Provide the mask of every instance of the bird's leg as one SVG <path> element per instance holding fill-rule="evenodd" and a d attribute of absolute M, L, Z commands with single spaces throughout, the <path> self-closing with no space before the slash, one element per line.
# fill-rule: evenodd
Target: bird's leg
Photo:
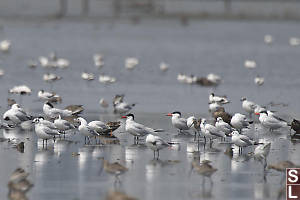
<path fill-rule="evenodd" d="M 55 144 L 56 139 L 55 134 L 53 137 L 53 141 Z"/>
<path fill-rule="evenodd" d="M 197 132 L 195 132 L 194 137 L 194 141 L 196 141 L 197 137 Z"/>
<path fill-rule="evenodd" d="M 159 150 L 157 150 L 157 156 L 158 154 L 157 159 L 158 161 L 159 157 Z"/>
<path fill-rule="evenodd" d="M 47 138 L 46 140 L 46 149 L 47 147 Z"/>
<path fill-rule="evenodd" d="M 153 151 L 154 155 L 153 153 L 154 157 L 153 157 L 155 160 L 155 150 Z"/>
<path fill-rule="evenodd" d="M 90 144 L 90 140 L 89 136 L 87 136 L 88 142 L 88 144 Z"/>
<path fill-rule="evenodd" d="M 111 129 L 110 134 L 111 138 L 113 136 L 112 131 Z"/>
<path fill-rule="evenodd" d="M 43 140 L 43 149 L 44 147 L 44 138 Z"/>
<path fill-rule="evenodd" d="M 206 144 L 206 137 L 204 136 L 203 135 L 204 139 L 204 144 Z"/>
<path fill-rule="evenodd" d="M 85 137 L 85 145 L 86 143 L 86 135 Z"/>
<path fill-rule="evenodd" d="M 135 143 L 139 144 L 139 137 L 137 135 L 136 139 L 137 137 L 136 141 L 138 142 Z"/>

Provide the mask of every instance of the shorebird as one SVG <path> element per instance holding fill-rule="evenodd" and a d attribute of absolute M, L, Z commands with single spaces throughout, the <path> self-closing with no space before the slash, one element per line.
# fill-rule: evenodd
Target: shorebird
<path fill-rule="evenodd" d="M 269 114 L 268 111 L 261 111 L 260 113 L 256 113 L 254 114 L 259 115 L 259 120 L 263 126 L 267 128 L 271 131 L 284 127 L 288 126 L 288 123 L 280 118 L 273 114 Z"/>
<path fill-rule="evenodd" d="M 257 75 L 254 79 L 254 83 L 259 86 L 263 85 L 264 83 L 264 78 Z"/>
<path fill-rule="evenodd" d="M 161 129 L 154 129 L 147 127 L 144 125 L 138 123 L 134 121 L 134 115 L 130 113 L 125 116 L 122 116 L 122 118 L 126 118 L 126 122 L 125 127 L 126 132 L 127 132 L 134 136 L 134 141 L 138 141 L 139 137 L 143 137 L 149 134 L 155 134 L 153 133 L 163 132 L 163 130 Z"/>
<path fill-rule="evenodd" d="M 130 58 L 126 58 L 125 61 L 125 68 L 131 70 L 135 68 L 139 63 L 139 60 L 138 59 L 133 57 L 128 57 Z"/>
<path fill-rule="evenodd" d="M 209 103 L 213 103 L 215 102 L 221 104 L 226 104 L 231 102 L 227 99 L 227 97 L 225 96 L 218 96 L 213 93 L 212 92 L 209 96 Z"/>
<path fill-rule="evenodd" d="M 241 98 L 242 104 L 242 108 L 248 113 L 251 118 L 252 114 L 253 112 L 254 114 L 254 110 L 257 104 L 253 103 L 255 102 L 249 101 L 244 97 Z"/>
<path fill-rule="evenodd" d="M 245 60 L 244 64 L 245 68 L 252 69 L 256 68 L 257 65 L 255 61 L 253 60 Z"/>
<path fill-rule="evenodd" d="M 35 118 L 33 121 L 34 124 L 35 122 L 35 130 L 37 137 L 43 140 L 43 148 L 46 140 L 46 147 L 47 145 L 47 140 L 53 138 L 54 140 L 56 135 L 60 135 L 60 133 L 56 128 L 55 126 L 50 126 L 46 125 L 49 123 L 46 123 L 47 121 L 40 118 Z"/>
<path fill-rule="evenodd" d="M 3 119 L 7 121 L 10 121 L 17 125 L 21 123 L 32 119 L 32 117 L 25 112 L 18 104 L 13 104 L 10 109 L 3 114 Z"/>
<path fill-rule="evenodd" d="M 163 62 L 159 64 L 161 65 L 159 67 L 161 71 L 165 72 L 169 69 L 169 65 Z"/>
<path fill-rule="evenodd" d="M 220 117 L 224 120 L 223 121 L 230 124 L 232 117 L 230 114 L 225 111 L 224 107 L 221 107 L 219 108 L 214 112 L 212 114 L 215 120 L 217 120 L 218 117 Z"/>
<path fill-rule="evenodd" d="M 81 117 L 80 117 L 76 119 L 80 122 L 80 126 L 78 128 L 79 132 L 85 136 L 85 143 L 86 145 L 86 141 L 87 139 L 90 144 L 90 137 L 93 137 L 94 136 L 96 140 L 96 136 L 99 136 L 99 132 L 98 134 L 92 127 L 90 127 L 85 119 Z M 96 142 L 97 144 L 97 139 Z"/>
<path fill-rule="evenodd" d="M 233 131 L 231 126 L 229 126 L 231 125 L 223 121 L 224 120 L 220 117 L 218 117 L 216 123 L 215 122 L 215 127 L 220 131 L 224 133 L 225 133 L 226 137 L 227 136 Z"/>
<path fill-rule="evenodd" d="M 193 116 L 189 117 L 187 119 L 187 126 L 191 128 L 190 129 L 194 130 L 195 135 L 194 136 L 194 141 L 198 140 L 197 139 L 197 134 L 199 138 L 199 135 L 201 130 L 200 126 L 201 122 L 201 119 L 198 120 Z"/>
<path fill-rule="evenodd" d="M 237 131 L 236 130 L 231 133 L 232 138 L 232 142 L 237 146 L 239 147 L 239 152 L 242 153 L 242 148 L 245 147 L 253 145 L 257 145 L 258 143 L 252 140 L 247 136 L 246 135 L 242 135 Z"/>
<path fill-rule="evenodd" d="M 119 180 L 119 176 L 123 174 L 128 171 L 128 168 L 124 166 L 117 162 L 111 163 L 103 158 L 100 158 L 101 161 L 102 159 L 102 167 L 106 172 L 115 176 L 116 180 Z"/>
<path fill-rule="evenodd" d="M 212 162 L 208 160 L 203 160 L 200 165 L 199 162 L 197 159 L 193 161 L 191 165 L 192 165 L 192 170 L 194 169 L 198 174 L 203 176 L 206 177 L 211 177 L 217 170 L 217 169 L 213 167 L 210 163 Z"/>
<path fill-rule="evenodd" d="M 157 152 L 157 161 L 159 158 L 159 150 L 160 150 L 169 146 L 170 146 L 170 144 L 164 141 L 161 137 L 150 134 L 148 134 L 146 138 L 146 143 L 147 147 L 153 150 L 154 156 L 154 160 L 156 155 L 155 152 Z"/>
<path fill-rule="evenodd" d="M 59 130 L 63 132 L 63 133 L 65 137 L 65 131 L 71 130 L 76 128 L 75 127 L 72 123 L 71 123 L 68 121 L 61 118 L 61 115 L 59 115 L 58 119 L 55 119 L 54 122 L 55 127 Z"/>
<path fill-rule="evenodd" d="M 248 128 L 249 126 L 249 125 L 253 123 L 253 121 L 249 121 L 246 117 L 245 115 L 239 113 L 235 113 L 230 122 L 231 125 L 235 128 L 240 131 L 242 131 L 243 128 Z"/>
<path fill-rule="evenodd" d="M 191 128 L 189 127 L 188 127 L 187 123 L 187 119 L 181 117 L 181 112 L 177 111 L 176 111 L 172 113 L 169 113 L 165 116 L 170 116 L 172 117 L 171 120 L 173 126 L 178 129 L 180 133 L 184 130 L 188 130 Z"/>

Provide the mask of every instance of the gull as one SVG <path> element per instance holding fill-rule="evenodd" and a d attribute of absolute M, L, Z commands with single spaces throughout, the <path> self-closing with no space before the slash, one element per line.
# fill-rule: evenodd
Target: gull
<path fill-rule="evenodd" d="M 92 121 L 88 123 L 88 126 L 92 128 L 93 130 L 99 134 L 107 132 L 110 130 L 111 130 L 111 128 L 103 122 L 101 121 Z"/>
<path fill-rule="evenodd" d="M 187 123 L 187 119 L 181 117 L 181 112 L 177 111 L 176 111 L 172 113 L 168 113 L 167 116 L 171 116 L 172 118 L 171 117 L 172 124 L 175 128 L 179 129 L 179 133 L 180 132 L 184 130 L 188 130 L 191 128 L 189 127 L 188 127 Z"/>
<path fill-rule="evenodd" d="M 216 123 L 215 122 L 215 127 L 220 131 L 224 133 L 225 133 L 226 137 L 227 136 L 233 131 L 232 128 L 228 123 L 224 122 L 222 118 L 220 117 L 218 117 Z"/>
<path fill-rule="evenodd" d="M 256 68 L 257 65 L 255 61 L 253 60 L 245 60 L 244 64 L 245 68 L 252 69 Z"/>
<path fill-rule="evenodd" d="M 254 83 L 259 86 L 263 85 L 264 83 L 264 78 L 257 75 L 254 79 Z"/>
<path fill-rule="evenodd" d="M 201 130 L 203 133 L 205 137 L 205 144 L 206 142 L 206 138 L 209 138 L 211 143 L 212 141 L 212 139 L 214 139 L 218 137 L 223 138 L 227 137 L 226 136 L 225 133 L 219 130 L 219 129 L 212 125 L 207 123 L 206 121 L 207 120 L 203 118 L 201 121 Z"/>
<path fill-rule="evenodd" d="M 114 77 L 113 77 L 106 75 L 100 75 L 99 78 L 99 82 L 102 83 L 107 84 L 111 83 L 115 83 L 116 82 L 116 78 Z"/>
<path fill-rule="evenodd" d="M 11 90 L 10 88 L 9 93 L 15 94 L 26 95 L 30 95 L 32 91 L 28 86 L 24 85 L 20 85 L 18 86 L 14 86 Z"/>
<path fill-rule="evenodd" d="M 119 180 L 119 176 L 123 174 L 128 171 L 128 168 L 124 166 L 117 162 L 111 163 L 103 158 L 100 158 L 101 161 L 102 159 L 102 168 L 108 173 L 114 175 L 117 180 Z"/>
<path fill-rule="evenodd" d="M 11 41 L 9 40 L 4 40 L 0 42 L 0 50 L 3 52 L 8 52 L 11 46 Z"/>
<path fill-rule="evenodd" d="M 166 71 L 169 69 L 169 65 L 167 63 L 161 62 L 163 63 L 160 63 L 159 67 L 161 71 L 165 72 Z"/>
<path fill-rule="evenodd" d="M 100 69 L 101 68 L 104 66 L 103 57 L 101 54 L 94 54 L 93 58 L 94 62 L 94 65 Z"/>
<path fill-rule="evenodd" d="M 255 148 L 254 153 L 254 159 L 261 161 L 264 161 L 264 169 L 266 168 L 267 164 L 267 157 L 270 151 L 271 145 L 271 143 L 269 142 L 267 143 L 260 144 Z"/>
<path fill-rule="evenodd" d="M 52 92 L 48 92 L 43 90 L 39 90 L 38 95 L 38 97 L 39 99 L 47 101 L 52 99 L 56 97 L 60 97 L 59 96 Z"/>
<path fill-rule="evenodd" d="M 41 119 L 42 118 L 35 118 L 33 121 L 34 124 L 35 122 L 35 130 L 37 137 L 43 140 L 43 148 L 46 140 L 46 147 L 47 145 L 47 140 L 52 138 L 54 139 L 56 135 L 60 135 L 60 133 L 56 128 L 56 127 L 51 125 L 51 121 L 49 124 L 49 121 Z"/>
<path fill-rule="evenodd" d="M 134 104 L 129 104 L 123 101 L 124 97 L 124 95 L 116 95 L 113 101 L 114 113 L 123 114 L 128 112 L 136 105 Z"/>
<path fill-rule="evenodd" d="M 43 111 L 46 116 L 52 119 L 56 118 L 60 115 L 64 117 L 70 116 L 74 114 L 76 114 L 71 111 L 66 109 L 62 109 L 54 108 L 54 107 L 51 103 L 47 101 L 47 102 L 44 103 L 43 107 Z"/>
<path fill-rule="evenodd" d="M 43 75 L 43 80 L 46 82 L 50 82 L 48 83 L 53 82 L 59 80 L 63 79 L 62 78 L 62 77 L 55 75 L 57 74 L 51 73 L 47 73 Z"/>
<path fill-rule="evenodd" d="M 245 115 L 238 113 L 236 113 L 232 118 L 230 124 L 235 128 L 240 131 L 244 128 L 248 128 L 249 125 L 253 123 L 253 121 L 249 121 L 246 117 Z"/>
<path fill-rule="evenodd" d="M 242 107 L 250 116 L 250 118 L 253 112 L 254 114 L 254 108 L 255 110 L 256 104 L 254 102 L 250 101 L 249 101 L 244 97 L 241 98 L 242 103 Z"/>
<path fill-rule="evenodd" d="M 212 92 L 209 96 L 209 103 L 213 103 L 215 102 L 221 104 L 225 104 L 230 103 L 227 98 L 226 96 L 218 96 L 213 93 Z"/>
<path fill-rule="evenodd" d="M 212 102 L 214 103 L 209 103 L 209 111 L 213 113 L 214 112 L 223 107 L 220 103 L 216 102 Z"/>
<path fill-rule="evenodd" d="M 54 122 L 55 127 L 59 130 L 63 132 L 64 136 L 65 135 L 65 131 L 72 130 L 70 129 L 75 129 L 75 126 L 68 121 L 61 118 L 61 115 L 59 115 L 58 119 L 55 119 Z"/>
<path fill-rule="evenodd" d="M 231 134 L 232 138 L 232 142 L 237 146 L 239 147 L 239 152 L 242 152 L 242 147 L 245 147 L 253 145 L 257 145 L 258 143 L 252 140 L 247 136 L 245 135 L 241 135 L 238 131 L 234 130 Z"/>
<path fill-rule="evenodd" d="M 264 36 L 264 42 L 267 44 L 271 44 L 273 42 L 273 38 L 272 35 L 270 35 L 268 34 Z"/>
<path fill-rule="evenodd" d="M 259 113 L 263 111 L 267 111 L 267 109 L 257 104 L 256 105 L 254 111 L 254 113 Z"/>
<path fill-rule="evenodd" d="M 58 58 L 56 61 L 56 65 L 57 67 L 62 69 L 66 68 L 70 66 L 70 61 L 66 59 L 62 58 Z"/>
<path fill-rule="evenodd" d="M 76 119 L 80 122 L 80 126 L 78 128 L 79 132 L 85 136 L 85 145 L 86 143 L 87 138 L 90 144 L 90 137 L 96 136 L 94 137 L 97 138 L 95 137 L 100 135 L 95 131 L 94 130 L 92 127 L 90 127 L 85 119 L 81 117 L 80 117 Z"/>
<path fill-rule="evenodd" d="M 18 104 L 13 104 L 10 109 L 3 114 L 3 118 L 4 120 L 13 122 L 15 124 L 19 124 L 21 123 L 32 119 L 32 117 L 25 112 Z"/>
<path fill-rule="evenodd" d="M 0 69 L 0 77 L 4 75 L 4 73 L 5 73 L 3 69 Z"/>
<path fill-rule="evenodd" d="M 211 73 L 209 74 L 208 74 L 206 78 L 207 78 L 208 81 L 210 81 L 216 85 L 218 85 L 221 81 L 221 77 L 218 75 Z"/>
<path fill-rule="evenodd" d="M 154 156 L 154 160 L 156 155 L 155 152 L 157 152 L 157 161 L 159 158 L 159 150 L 160 150 L 169 146 L 170 146 L 170 144 L 164 141 L 161 137 L 150 134 L 148 134 L 146 138 L 146 143 L 147 147 L 153 150 Z"/>
<path fill-rule="evenodd" d="M 299 46 L 300 44 L 300 38 L 295 37 L 291 37 L 289 40 L 289 44 L 292 46 Z"/>
<path fill-rule="evenodd" d="M 100 106 L 104 108 L 108 108 L 109 105 L 107 101 L 103 98 L 102 97 L 99 101 Z"/>
<path fill-rule="evenodd" d="M 154 134 L 159 132 L 163 132 L 163 130 L 161 129 L 154 129 L 144 126 L 146 125 L 140 124 L 134 121 L 134 115 L 131 113 L 121 117 L 126 119 L 125 126 L 125 128 L 126 132 L 127 132 L 134 136 L 134 141 L 138 141 L 139 137 L 143 137 L 149 134 Z"/>
<path fill-rule="evenodd" d="M 273 130 L 288 126 L 287 122 L 276 116 L 271 114 L 271 115 L 266 111 L 261 111 L 260 113 L 256 113 L 254 114 L 259 115 L 259 120 L 263 127 L 269 128 L 270 131 L 274 131 Z"/>
<path fill-rule="evenodd" d="M 139 63 L 138 59 L 133 57 L 128 57 L 130 58 L 126 58 L 125 61 L 125 68 L 131 70 L 135 68 Z"/>
<path fill-rule="evenodd" d="M 82 79 L 87 80 L 89 81 L 94 80 L 94 74 L 92 73 L 82 72 L 81 77 Z"/>

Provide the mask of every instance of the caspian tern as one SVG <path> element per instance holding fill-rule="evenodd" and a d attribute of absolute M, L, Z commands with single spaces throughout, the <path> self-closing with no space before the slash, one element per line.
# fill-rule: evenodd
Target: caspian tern
<path fill-rule="evenodd" d="M 258 143 L 252 140 L 247 136 L 246 135 L 242 135 L 237 131 L 236 130 L 231 133 L 232 137 L 232 141 L 235 145 L 239 147 L 239 152 L 242 152 L 242 147 L 246 147 L 249 146 L 257 144 L 255 145 L 259 144 Z"/>
<path fill-rule="evenodd" d="M 220 117 L 218 117 L 216 123 L 215 122 L 215 127 L 220 131 L 225 133 L 226 137 L 227 136 L 233 131 L 232 128 L 228 123 L 224 122 L 222 118 Z"/>
<path fill-rule="evenodd" d="M 259 115 L 259 120 L 263 126 L 267 128 L 271 131 L 273 131 L 273 130 L 288 126 L 287 122 L 283 120 L 280 118 L 276 117 L 276 116 L 271 114 L 271 115 L 266 111 L 261 111 L 260 113 L 256 113 L 254 114 Z"/>
<path fill-rule="evenodd" d="M 154 154 L 154 159 L 155 157 L 155 152 L 157 152 L 157 159 L 159 159 L 159 150 L 160 150 L 166 147 L 170 146 L 170 144 L 169 144 L 162 139 L 161 137 L 150 134 L 148 134 L 146 138 L 146 144 L 148 148 L 152 149 Z"/>
<path fill-rule="evenodd" d="M 172 124 L 175 128 L 179 129 L 179 133 L 180 132 L 183 130 L 188 130 L 191 128 L 189 127 L 188 127 L 187 123 L 187 119 L 181 117 L 181 112 L 177 111 L 176 111 L 172 113 L 168 113 L 167 116 L 171 116 L 172 118 L 171 117 Z"/>
<path fill-rule="evenodd" d="M 18 104 L 13 104 L 10 109 L 3 114 L 3 118 L 4 120 L 13 122 L 15 124 L 19 124 L 25 121 L 31 120 L 33 118 L 25 112 Z"/>
<path fill-rule="evenodd" d="M 250 116 L 250 118 L 253 112 L 254 114 L 254 110 L 257 104 L 253 103 L 255 102 L 249 101 L 244 97 L 242 98 L 241 99 L 242 103 L 242 107 Z"/>
<path fill-rule="evenodd" d="M 122 118 L 126 118 L 126 122 L 125 127 L 126 132 L 127 132 L 134 136 L 134 141 L 138 141 L 139 137 L 143 137 L 149 134 L 154 134 L 159 132 L 163 132 L 163 130 L 161 129 L 153 129 L 145 126 L 134 121 L 134 115 L 130 113 L 125 116 L 122 116 Z"/>
<path fill-rule="evenodd" d="M 249 125 L 253 123 L 253 121 L 249 121 L 246 117 L 245 115 L 238 113 L 236 113 L 232 118 L 230 124 L 235 128 L 240 131 L 244 128 L 248 128 Z"/>
<path fill-rule="evenodd" d="M 209 96 L 209 103 L 217 102 L 217 103 L 221 104 L 225 104 L 230 103 L 229 101 L 226 97 L 222 96 L 217 96 L 213 93 L 212 92 Z"/>
<path fill-rule="evenodd" d="M 94 137 L 97 138 L 95 137 L 100 135 L 93 129 L 95 128 L 90 127 L 85 119 L 81 117 L 80 117 L 76 119 L 80 122 L 80 126 L 78 128 L 79 132 L 85 136 L 85 145 L 86 143 L 87 138 L 90 144 L 90 137 L 96 136 Z M 97 141 L 96 142 L 97 144 Z"/>

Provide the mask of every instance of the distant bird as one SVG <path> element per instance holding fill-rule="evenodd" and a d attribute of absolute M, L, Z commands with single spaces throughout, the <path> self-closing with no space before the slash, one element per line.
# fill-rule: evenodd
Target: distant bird
<path fill-rule="evenodd" d="M 166 63 L 162 62 L 162 64 L 161 62 L 159 67 L 161 71 L 165 72 L 169 69 L 169 65 Z"/>
<path fill-rule="evenodd" d="M 80 126 L 78 128 L 79 132 L 83 135 L 85 136 L 85 145 L 86 143 L 87 139 L 90 144 L 90 137 L 95 137 L 96 140 L 96 136 L 99 136 L 99 132 L 98 134 L 92 127 L 90 127 L 85 119 L 81 117 L 80 117 L 76 119 L 80 122 Z M 96 142 L 97 144 L 97 141 Z"/>
<path fill-rule="evenodd" d="M 214 112 L 212 114 L 215 120 L 217 120 L 218 117 L 221 117 L 223 120 L 225 122 L 229 124 L 230 124 L 232 118 L 231 114 L 227 113 L 224 108 L 225 107 L 221 107 L 219 108 Z"/>
<path fill-rule="evenodd" d="M 32 91 L 28 86 L 24 85 L 20 85 L 18 86 L 14 86 L 11 90 L 10 88 L 9 93 L 15 94 L 26 95 L 30 95 Z"/>
<path fill-rule="evenodd" d="M 81 77 L 81 78 L 85 80 L 90 81 L 94 80 L 94 74 L 92 73 L 82 72 Z"/>
<path fill-rule="evenodd" d="M 300 44 L 300 38 L 295 37 L 291 37 L 289 40 L 289 44 L 292 46 L 299 46 Z"/>
<path fill-rule="evenodd" d="M 59 97 L 59 96 L 52 92 L 48 92 L 43 90 L 39 90 L 38 94 L 38 98 L 45 101 L 52 101 L 50 100 L 58 97 Z"/>
<path fill-rule="evenodd" d="M 227 99 L 227 97 L 225 96 L 218 96 L 213 93 L 212 92 L 209 96 L 209 103 L 213 103 L 215 102 L 221 104 L 226 104 L 231 102 Z"/>
<path fill-rule="evenodd" d="M 70 61 L 66 59 L 62 58 L 58 58 L 56 61 L 56 65 L 57 67 L 62 69 L 66 68 L 70 66 Z"/>
<path fill-rule="evenodd" d="M 264 83 L 264 78 L 259 76 L 256 76 L 254 79 L 254 83 L 259 86 L 263 85 Z"/>
<path fill-rule="evenodd" d="M 103 55 L 99 54 L 94 54 L 93 58 L 94 62 L 94 65 L 100 69 L 101 68 L 104 66 L 103 57 Z"/>
<path fill-rule="evenodd" d="M 251 118 L 252 114 L 253 112 L 254 114 L 254 108 L 255 110 L 256 104 L 253 102 L 248 100 L 244 97 L 241 98 L 242 103 L 242 107 L 250 116 Z"/>
<path fill-rule="evenodd" d="M 117 78 L 106 75 L 100 75 L 99 77 L 99 81 L 100 83 L 109 84 L 117 82 L 116 81 L 116 79 Z"/>
<path fill-rule="evenodd" d="M 295 134 L 300 134 L 300 121 L 295 119 L 293 119 L 293 121 L 291 123 L 291 129 L 292 129 L 297 133 Z"/>
<path fill-rule="evenodd" d="M 139 60 L 138 59 L 133 57 L 128 57 L 130 58 L 126 58 L 125 61 L 125 68 L 131 70 L 135 68 L 139 63 Z"/>
<path fill-rule="evenodd" d="M 53 73 L 47 73 L 43 75 L 43 79 L 45 82 L 49 82 L 50 83 L 55 81 L 60 80 L 63 78 Z"/>
<path fill-rule="evenodd" d="M 11 41 L 9 40 L 4 40 L 0 42 L 0 49 L 1 51 L 7 53 L 5 52 L 9 52 L 11 45 Z"/>
<path fill-rule="evenodd" d="M 245 60 L 244 64 L 245 68 L 252 69 L 256 68 L 257 66 L 256 62 L 253 60 Z"/>
<path fill-rule="evenodd" d="M 217 170 L 217 169 L 213 167 L 210 163 L 212 162 L 208 160 L 203 160 L 201 164 L 199 164 L 198 160 L 194 160 L 192 163 L 192 169 L 194 169 L 198 174 L 203 176 L 206 177 L 211 177 Z"/>
<path fill-rule="evenodd" d="M 13 99 L 9 98 L 8 97 L 7 102 L 8 107 L 10 107 L 14 104 L 16 104 L 16 101 Z"/>
<path fill-rule="evenodd" d="M 5 73 L 3 69 L 0 69 L 0 77 L 2 77 Z"/>
<path fill-rule="evenodd" d="M 284 127 L 287 127 L 288 125 L 288 123 L 280 118 L 275 116 L 275 115 L 270 114 L 269 115 L 267 111 L 261 111 L 260 113 L 256 113 L 254 114 L 259 115 L 259 120 L 263 127 L 267 128 L 271 131 Z"/>
<path fill-rule="evenodd" d="M 124 97 L 124 95 L 116 95 L 113 101 L 114 113 L 117 114 L 124 114 L 130 111 L 135 105 L 135 103 L 131 104 L 127 103 L 123 101 Z"/>
<path fill-rule="evenodd" d="M 271 44 L 273 42 L 273 38 L 272 35 L 270 35 L 268 34 L 264 36 L 264 42 L 267 44 Z"/>
<path fill-rule="evenodd" d="M 155 152 L 157 152 L 157 159 L 159 159 L 159 150 L 160 150 L 169 146 L 170 146 L 170 144 L 164 141 L 161 137 L 150 134 L 148 134 L 145 141 L 146 141 L 146 144 L 148 148 L 152 149 L 154 154 L 154 159 L 156 155 Z"/>
<path fill-rule="evenodd" d="M 242 148 L 245 147 L 253 145 L 257 145 L 258 143 L 252 140 L 247 136 L 246 135 L 242 135 L 237 131 L 236 130 L 231 133 L 232 137 L 232 141 L 235 145 L 239 147 L 239 152 L 242 152 Z"/>
<path fill-rule="evenodd" d="M 108 173 L 114 175 L 117 180 L 119 180 L 119 176 L 127 172 L 128 170 L 128 168 L 124 166 L 117 162 L 111 163 L 103 158 L 99 159 L 102 160 L 102 168 Z"/>
<path fill-rule="evenodd" d="M 64 109 L 72 112 L 72 115 L 76 115 L 81 114 L 84 110 L 84 109 L 83 105 L 69 105 L 64 108 Z"/>
<path fill-rule="evenodd" d="M 226 136 L 228 136 L 233 130 L 229 123 L 224 122 L 222 118 L 220 117 L 218 117 L 216 123 L 215 122 L 215 127 L 220 131 L 224 133 L 225 133 Z"/>
<path fill-rule="evenodd" d="M 7 121 L 10 121 L 17 125 L 21 123 L 32 119 L 32 117 L 28 114 L 17 104 L 13 104 L 10 109 L 3 114 L 3 119 Z"/>
<path fill-rule="evenodd" d="M 56 128 L 56 127 L 49 126 L 45 123 L 42 123 L 44 119 L 36 118 L 32 121 L 35 123 L 35 130 L 37 137 L 43 140 L 43 148 L 45 144 L 46 141 L 46 147 L 47 145 L 47 140 L 52 138 L 54 139 L 56 135 L 60 135 L 60 133 Z"/>
<path fill-rule="evenodd" d="M 216 85 L 218 85 L 221 81 L 221 77 L 218 75 L 211 73 L 209 74 L 208 74 L 206 78 L 207 78 L 208 81 L 210 81 Z"/>
<path fill-rule="evenodd" d="M 34 60 L 30 59 L 32 60 L 30 60 L 27 62 L 27 66 L 32 69 L 36 68 L 38 66 L 38 62 Z"/>
<path fill-rule="evenodd" d="M 188 127 L 187 123 L 187 119 L 181 117 L 181 112 L 177 111 L 176 111 L 172 113 L 168 113 L 167 116 L 171 116 L 172 117 L 171 120 L 173 126 L 178 129 L 180 133 L 185 130 L 189 130 L 191 128 L 189 127 Z"/>
<path fill-rule="evenodd" d="M 253 123 L 253 121 L 249 121 L 246 117 L 246 116 L 239 113 L 236 113 L 232 118 L 230 124 L 235 128 L 240 131 L 242 131 L 243 128 L 248 128 L 249 126 L 249 125 Z"/>
<path fill-rule="evenodd" d="M 104 108 L 108 108 L 109 106 L 108 102 L 103 98 L 102 97 L 99 101 L 100 106 Z"/>
<path fill-rule="evenodd" d="M 206 139 L 210 139 L 210 143 L 211 143 L 213 139 L 218 138 L 224 138 L 226 137 L 225 133 L 221 131 L 216 127 L 213 125 L 207 123 L 206 119 L 202 118 L 201 125 L 200 124 L 201 128 L 202 133 L 203 132 L 205 138 L 205 142 L 206 144 Z"/>
<path fill-rule="evenodd" d="M 268 165 L 268 169 L 273 169 L 277 171 L 284 172 L 286 171 L 286 168 L 299 168 L 300 166 L 293 163 L 293 162 L 287 160 L 285 161 L 281 161 L 275 164 L 272 164 Z"/>
<path fill-rule="evenodd" d="M 127 132 L 134 136 L 134 141 L 138 141 L 139 137 L 143 137 L 149 134 L 155 134 L 153 133 L 163 132 L 163 130 L 161 129 L 155 129 L 144 126 L 146 125 L 140 124 L 134 121 L 134 115 L 130 113 L 125 116 L 123 116 L 121 117 L 126 119 L 125 126 L 125 128 L 126 132 Z"/>

